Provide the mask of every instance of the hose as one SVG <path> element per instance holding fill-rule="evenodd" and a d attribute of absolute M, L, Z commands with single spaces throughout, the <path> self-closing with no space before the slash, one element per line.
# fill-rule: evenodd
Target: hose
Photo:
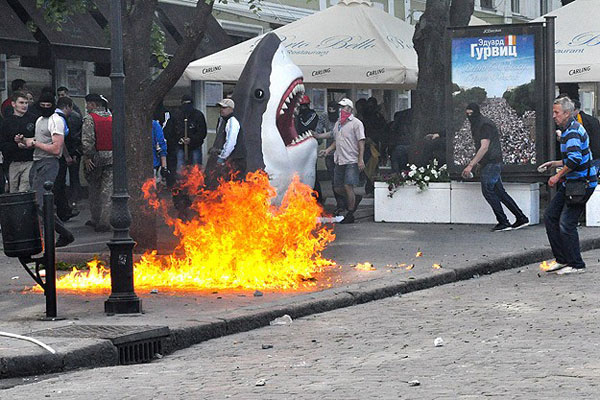
<path fill-rule="evenodd" d="M 47 345 L 36 339 L 29 337 L 19 335 L 0 331 L 0 336 L 2 336 L 21 340 L 28 341 L 37 345 L 43 348 L 48 351 L 52 354 L 56 354 L 56 351 L 51 347 Z"/>

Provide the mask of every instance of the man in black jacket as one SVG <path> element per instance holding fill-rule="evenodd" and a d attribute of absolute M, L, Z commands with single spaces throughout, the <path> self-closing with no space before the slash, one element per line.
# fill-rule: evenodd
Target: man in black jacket
<path fill-rule="evenodd" d="M 17 91 L 12 94 L 11 99 L 11 108 L 14 113 L 4 119 L 0 128 L 0 148 L 4 157 L 4 163 L 9 163 L 9 188 L 10 192 L 16 193 L 30 190 L 29 174 L 33 163 L 33 149 L 25 148 L 19 148 L 14 139 L 17 134 L 29 138 L 35 137 L 35 128 L 36 118 L 32 114 L 28 112 L 28 100 L 25 93 Z"/>
<path fill-rule="evenodd" d="M 168 153 L 176 152 L 177 160 L 177 172 L 181 173 L 182 169 L 187 165 L 202 165 L 202 145 L 207 133 L 207 127 L 204 114 L 200 111 L 194 108 L 191 96 L 185 94 L 182 98 L 180 107 L 169 120 L 168 124 L 173 124 L 170 128 L 166 129 L 165 136 L 168 148 Z M 187 159 L 185 158 L 186 154 L 185 148 L 187 147 Z M 176 142 L 175 148 L 170 146 Z M 187 125 L 187 138 L 186 135 L 186 123 Z"/>

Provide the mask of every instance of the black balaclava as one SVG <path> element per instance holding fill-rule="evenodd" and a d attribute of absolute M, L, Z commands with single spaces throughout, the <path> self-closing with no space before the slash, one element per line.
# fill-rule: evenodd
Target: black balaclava
<path fill-rule="evenodd" d="M 328 118 L 330 122 L 335 122 L 338 120 L 339 116 L 339 105 L 334 101 L 328 103 L 327 108 L 328 106 Z M 333 109 L 336 111 L 332 112 L 329 112 L 329 109 Z"/>
<path fill-rule="evenodd" d="M 467 116 L 467 117 L 471 123 L 472 123 L 479 120 L 481 116 L 480 108 L 478 104 L 474 103 L 469 103 L 467 107 L 466 108 L 467 110 L 471 110 L 474 112 L 469 116 Z"/>
<path fill-rule="evenodd" d="M 43 92 L 38 100 L 38 108 L 41 116 L 47 118 L 51 116 L 55 111 L 56 105 L 54 95 L 51 93 Z M 46 103 L 50 103 L 53 105 L 49 108 L 44 108 L 39 105 L 39 103 L 43 103 L 42 102 Z"/>

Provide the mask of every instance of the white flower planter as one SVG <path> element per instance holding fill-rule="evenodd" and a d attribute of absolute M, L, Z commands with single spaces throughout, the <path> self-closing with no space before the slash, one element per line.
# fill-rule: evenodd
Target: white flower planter
<path fill-rule="evenodd" d="M 481 191 L 481 186 L 479 182 L 458 182 L 452 181 L 451 217 L 452 223 L 487 224 L 496 224 L 497 221 L 490 206 L 485 200 Z M 535 183 L 531 184 L 527 183 L 509 183 L 503 182 L 503 185 L 508 194 L 512 197 L 519 207 L 529 219 L 531 225 L 539 223 L 539 184 Z M 507 208 L 503 206 L 504 211 L 510 222 L 514 223 L 514 216 Z"/>
<path fill-rule="evenodd" d="M 600 226 L 600 187 L 597 187 L 592 195 L 586 204 L 586 226 Z"/>
<path fill-rule="evenodd" d="M 384 182 L 375 182 L 374 218 L 376 222 L 408 222 L 431 223 L 450 223 L 450 194 L 451 190 L 450 183 L 430 183 L 428 189 L 422 191 L 416 186 L 409 185 L 401 187 L 396 190 L 391 198 L 389 196 L 388 184 Z"/>
<path fill-rule="evenodd" d="M 420 191 L 417 186 L 403 186 L 396 191 L 390 199 L 389 195 L 388 184 L 384 182 L 375 182 L 375 195 L 374 218 L 376 222 L 448 223 L 493 224 L 497 222 L 489 204 L 484 199 L 478 182 L 431 183 L 428 189 Z M 511 183 L 504 183 L 505 188 L 529 219 L 531 224 L 539 224 L 539 184 Z M 598 211 L 597 226 L 600 226 L 600 190 L 594 203 L 594 196 L 588 203 L 588 207 L 596 203 Z M 506 214 L 513 223 L 512 213 L 505 209 Z"/>

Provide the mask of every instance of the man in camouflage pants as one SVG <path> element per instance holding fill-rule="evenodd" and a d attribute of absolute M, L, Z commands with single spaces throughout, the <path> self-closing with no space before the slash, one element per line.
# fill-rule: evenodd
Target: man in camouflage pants
<path fill-rule="evenodd" d="M 89 198 L 91 217 L 85 224 L 94 228 L 96 232 L 103 232 L 110 231 L 110 205 L 113 183 L 112 154 L 112 117 L 105 107 L 105 101 L 99 94 L 90 94 L 85 97 L 88 114 L 83 118 L 82 135 L 83 161 L 85 177 L 89 185 Z"/>

